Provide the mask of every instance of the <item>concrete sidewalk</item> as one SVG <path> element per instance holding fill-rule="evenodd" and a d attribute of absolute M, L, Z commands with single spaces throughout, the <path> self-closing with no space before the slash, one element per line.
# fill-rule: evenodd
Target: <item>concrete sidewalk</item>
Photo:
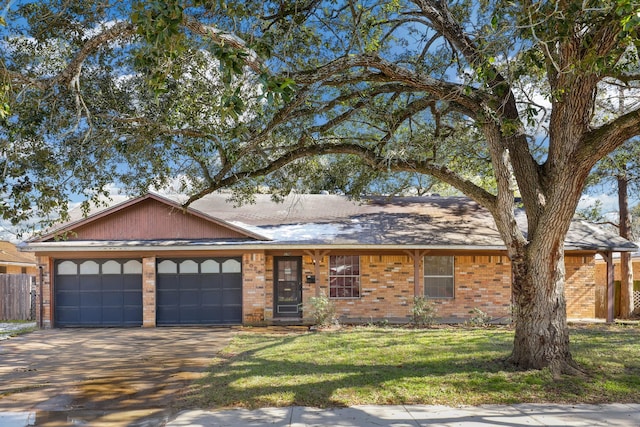
<path fill-rule="evenodd" d="M 513 405 L 487 405 L 476 407 L 461 407 L 457 408 L 442 406 L 418 405 L 383 406 L 356 406 L 347 408 L 321 409 L 302 407 L 266 408 L 256 410 L 236 409 L 213 411 L 194 410 L 182 412 L 166 425 L 172 427 L 217 427 L 246 426 L 319 427 L 342 426 L 346 427 L 385 426 L 406 427 L 433 426 L 489 427 L 522 426 L 589 426 L 640 427 L 640 404 L 576 405 L 536 404 L 515 404 Z"/>

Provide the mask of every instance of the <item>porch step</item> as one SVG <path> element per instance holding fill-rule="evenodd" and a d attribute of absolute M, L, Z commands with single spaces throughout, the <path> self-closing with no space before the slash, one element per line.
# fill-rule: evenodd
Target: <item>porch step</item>
<path fill-rule="evenodd" d="M 298 317 L 292 317 L 288 318 L 276 318 L 271 321 L 275 325 L 302 325 L 304 324 L 303 319 L 302 319 Z"/>

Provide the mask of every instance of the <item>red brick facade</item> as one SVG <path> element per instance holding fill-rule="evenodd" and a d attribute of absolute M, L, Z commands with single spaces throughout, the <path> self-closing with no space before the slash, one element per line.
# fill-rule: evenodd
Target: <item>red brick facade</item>
<path fill-rule="evenodd" d="M 142 284 L 143 322 L 143 327 L 156 327 L 156 257 L 147 257 L 142 259 Z"/>
<path fill-rule="evenodd" d="M 363 322 L 385 320 L 400 322 L 409 320 L 415 294 L 413 260 L 409 255 L 360 255 L 360 298 L 333 299 L 342 320 Z M 455 256 L 455 298 L 432 299 L 437 307 L 437 316 L 444 321 L 464 321 L 471 316 L 470 312 L 476 307 L 498 321 L 508 321 L 511 309 L 511 274 L 509 258 L 499 255 Z M 594 278 L 595 264 L 593 256 L 567 256 L 565 260 L 567 309 L 568 318 L 595 318 L 595 283 Z M 260 268 L 258 262 L 253 261 L 248 269 L 245 264 L 243 275 L 246 285 L 252 290 L 253 276 L 258 274 L 260 283 L 264 283 L 264 302 L 262 309 L 264 316 L 260 316 L 260 303 L 251 299 L 251 317 L 245 316 L 245 323 L 270 323 L 273 319 L 273 256 L 266 254 L 264 271 Z M 314 285 L 302 281 L 303 304 L 308 307 L 310 298 L 316 295 L 316 286 L 324 296 L 329 294 L 329 255 L 319 258 L 319 274 Z M 302 258 L 302 276 L 315 275 L 316 267 L 312 256 L 305 254 Z M 423 295 L 423 262 L 421 257 L 419 264 L 418 296 Z M 310 322 L 307 309 L 304 320 Z"/>
<path fill-rule="evenodd" d="M 565 263 L 566 278 L 565 285 L 565 295 L 567 303 L 567 318 L 573 318 L 592 319 L 596 318 L 595 310 L 596 306 L 595 301 L 595 256 L 565 256 Z"/>
<path fill-rule="evenodd" d="M 360 254 L 360 298 L 337 298 L 333 300 L 343 321 L 365 322 L 387 320 L 391 322 L 406 322 L 410 320 L 413 298 L 424 294 L 424 270 L 422 252 L 418 261 L 419 271 L 415 275 L 413 254 L 399 253 L 372 254 Z M 478 308 L 497 321 L 508 322 L 511 308 L 511 278 L 510 263 L 506 255 L 459 255 L 454 257 L 454 298 L 432 298 L 437 308 L 437 318 L 446 322 L 460 322 L 469 319 L 471 310 Z M 274 255 L 261 251 L 253 251 L 242 255 L 242 315 L 244 324 L 269 324 L 273 322 L 274 262 Z M 567 318 L 595 318 L 595 262 L 593 256 L 577 256 L 567 255 L 566 260 L 566 282 Z M 301 257 L 303 306 L 309 306 L 309 299 L 317 294 L 329 295 L 329 254 L 326 250 L 317 260 L 317 266 L 312 252 L 286 255 Z M 156 323 L 156 257 L 145 255 L 142 259 L 143 327 L 154 327 Z M 43 267 L 42 302 L 44 327 L 53 326 L 52 307 L 52 257 L 41 256 L 38 263 Z M 304 310 L 303 323 L 310 323 L 309 310 Z M 315 283 L 307 283 L 306 276 L 315 276 Z M 37 303 L 37 314 L 40 319 L 40 303 Z M 210 256 L 225 256 L 213 252 Z"/>

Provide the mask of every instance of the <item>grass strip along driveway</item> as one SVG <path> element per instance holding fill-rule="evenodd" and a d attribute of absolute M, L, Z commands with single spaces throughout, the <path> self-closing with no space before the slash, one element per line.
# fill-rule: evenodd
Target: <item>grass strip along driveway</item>
<path fill-rule="evenodd" d="M 456 328 L 425 329 L 381 328 L 350 328 L 333 332 L 276 334 L 247 330 L 236 335 L 230 345 L 215 359 L 208 375 L 193 388 L 186 405 L 203 408 L 214 407 L 246 407 L 251 408 L 294 405 L 321 407 L 330 407 L 366 404 L 428 404 L 461 405 L 528 403 L 535 402 L 576 403 L 640 402 L 640 326 L 597 326 L 572 327 L 571 334 L 572 355 L 590 373 L 585 377 L 564 377 L 555 381 L 549 371 L 517 371 L 503 362 L 512 349 L 513 331 L 507 328 L 470 329 Z"/>

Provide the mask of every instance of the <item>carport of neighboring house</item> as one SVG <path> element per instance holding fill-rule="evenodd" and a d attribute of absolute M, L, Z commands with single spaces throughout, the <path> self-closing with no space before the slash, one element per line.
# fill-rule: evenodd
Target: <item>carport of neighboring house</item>
<path fill-rule="evenodd" d="M 39 256 L 42 269 L 40 294 L 45 295 L 38 307 L 44 326 L 65 327 L 117 327 L 171 325 L 214 325 L 241 324 L 243 320 L 242 252 L 198 250 L 198 243 L 233 242 L 237 243 L 258 242 L 265 238 L 193 210 L 186 211 L 166 200 L 152 196 L 117 206 L 105 213 L 71 223 L 51 234 L 39 238 L 37 242 L 61 242 L 65 249 L 49 252 Z M 55 240 L 62 233 L 66 234 L 64 241 Z M 187 249 L 176 249 L 176 245 Z"/>

